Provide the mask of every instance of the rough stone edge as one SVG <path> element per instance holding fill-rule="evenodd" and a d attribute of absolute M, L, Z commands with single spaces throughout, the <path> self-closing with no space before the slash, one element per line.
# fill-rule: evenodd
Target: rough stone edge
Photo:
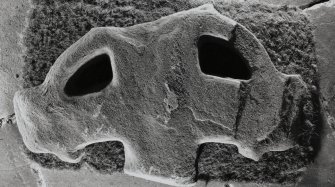
<path fill-rule="evenodd" d="M 315 159 L 315 162 L 308 167 L 300 182 L 295 186 L 300 187 L 319 185 L 326 186 L 333 186 L 335 185 L 332 181 L 328 180 L 329 181 L 323 181 L 319 175 L 315 176 L 325 163 L 332 164 L 332 160 L 327 156 L 328 152 L 326 149 L 334 145 L 335 139 L 335 121 L 334 117 L 330 112 L 328 106 L 328 100 L 323 93 L 322 90 L 328 88 L 321 88 L 320 84 L 319 101 L 321 106 L 322 123 L 323 121 L 321 140 L 321 147 L 319 152 Z M 316 4 L 307 8 L 303 10 L 303 12 L 307 18 L 311 20 L 311 16 L 309 12 L 323 7 L 331 7 L 335 9 L 335 0 L 330 0 L 325 2 Z M 317 64 L 324 63 L 324 58 L 317 53 Z M 315 33 L 316 31 L 316 27 L 313 34 L 314 35 L 314 39 L 316 42 L 316 37 Z M 320 80 L 322 76 L 319 71 L 318 75 Z M 310 180 L 314 180 L 312 184 L 310 184 Z M 330 182 L 327 184 L 324 182 Z M 332 172 L 331 170 L 327 172 Z"/>
<path fill-rule="evenodd" d="M 24 21 L 24 27 L 21 32 L 16 31 L 16 34 L 18 39 L 17 44 L 21 49 L 21 54 L 19 55 L 21 59 L 22 62 L 24 62 L 24 54 L 26 53 L 27 49 L 27 48 L 24 44 L 24 38 L 28 28 L 29 28 L 30 17 L 35 7 L 33 3 L 33 0 L 26 0 L 26 2 L 29 7 L 29 8 L 26 12 L 26 17 Z M 10 98 L 12 105 L 12 111 L 8 113 L 12 113 L 8 115 L 5 114 L 2 118 L 2 114 L 0 114 L 0 128 L 1 128 L 3 124 L 11 118 L 13 117 L 14 113 L 13 102 L 13 98 Z M 23 81 L 22 76 L 21 76 L 19 80 L 18 81 L 19 85 L 19 89 L 22 89 L 23 87 Z M 22 75 L 23 67 L 22 67 L 20 71 L 21 75 Z M 13 96 L 14 98 L 14 93 Z M 12 0 L 14 1 L 16 0 Z"/>

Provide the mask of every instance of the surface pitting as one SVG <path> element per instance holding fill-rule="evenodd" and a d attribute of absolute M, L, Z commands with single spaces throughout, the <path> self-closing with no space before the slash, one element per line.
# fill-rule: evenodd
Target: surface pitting
<path fill-rule="evenodd" d="M 285 125 L 292 128 L 300 110 L 299 105 L 306 91 L 306 85 L 299 76 L 282 74 L 276 70 L 264 48 L 253 34 L 241 25 L 217 12 L 212 5 L 205 5 L 200 7 L 168 16 L 155 21 L 124 28 L 107 27 L 93 29 L 64 52 L 57 60 L 42 85 L 16 93 L 14 101 L 18 120 L 18 126 L 27 147 L 34 152 L 55 154 L 64 161 L 78 162 L 78 158 L 74 158 L 68 154 L 90 143 L 114 140 L 122 142 L 125 149 L 125 172 L 132 175 L 169 184 L 179 185 L 194 183 L 196 172 L 194 165 L 198 145 L 207 142 L 216 142 L 236 145 L 240 154 L 254 160 L 259 160 L 264 153 L 275 150 L 285 150 L 294 146 L 295 134 L 283 134 L 272 141 L 270 134 L 280 127 L 280 122 L 284 91 L 288 89 L 292 92 L 289 112 L 293 114 Z M 196 41 L 202 35 L 213 35 L 227 42 L 239 51 L 248 64 L 252 74 L 250 80 L 243 80 L 231 78 L 222 78 L 204 74 L 199 68 Z M 63 87 L 69 78 L 92 54 L 104 53 L 100 49 L 104 49 L 111 59 L 114 76 L 112 82 L 99 92 L 92 93 L 81 96 L 70 97 L 63 92 Z M 56 112 L 45 112 L 52 102 Z M 271 139 L 265 144 L 261 141 L 265 139 Z M 95 114 L 98 106 L 99 113 Z M 206 25 L 201 24 L 206 20 Z"/>

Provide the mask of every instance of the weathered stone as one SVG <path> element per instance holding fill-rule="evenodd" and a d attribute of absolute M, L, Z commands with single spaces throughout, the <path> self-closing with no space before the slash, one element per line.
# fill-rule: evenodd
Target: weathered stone
<path fill-rule="evenodd" d="M 258 0 L 259 2 L 271 4 L 276 5 L 285 6 L 283 5 L 290 6 L 295 6 L 299 7 L 304 8 L 311 6 L 318 3 L 324 0 Z"/>
<path fill-rule="evenodd" d="M 306 10 L 305 11 L 316 28 L 315 29 L 314 33 L 316 45 L 316 50 L 318 57 L 318 70 L 320 78 L 320 97 L 323 107 L 323 131 L 321 135 L 322 139 L 319 153 L 314 164 L 309 169 L 300 184 L 300 186 L 335 186 L 335 119 L 334 121 L 335 113 L 335 71 L 335 55 L 334 51 L 335 47 L 335 1 L 333 0 L 327 3 L 321 4 Z"/>
<path fill-rule="evenodd" d="M 276 70 L 265 50 L 256 37 L 241 25 L 217 12 L 212 5 L 205 5 L 200 7 L 168 16 L 155 21 L 125 28 L 107 27 L 93 29 L 63 53 L 54 64 L 42 85 L 17 92 L 14 101 L 14 106 L 20 132 L 26 145 L 31 151 L 39 153 L 53 153 L 66 162 L 77 162 L 81 159 L 70 153 L 96 142 L 117 140 L 124 144 L 126 160 L 124 170 L 128 174 L 168 184 L 176 185 L 193 183 L 196 175 L 196 158 L 198 145 L 207 142 L 216 142 L 236 145 L 240 154 L 257 161 L 265 152 L 286 150 L 294 145 L 295 132 L 289 131 L 294 128 L 294 122 L 299 116 L 299 106 L 306 89 L 305 84 L 298 75 L 284 75 Z"/>
<path fill-rule="evenodd" d="M 26 155 L 23 154 L 23 142 L 20 134 L 17 128 L 14 118 L 10 118 L 7 123 L 4 123 L 0 130 L 0 186 L 29 186 L 34 187 L 38 185 L 39 181 L 38 177 L 33 170 L 31 166 L 32 162 L 28 159 Z"/>
<path fill-rule="evenodd" d="M 316 51 L 318 55 L 318 68 L 320 76 L 320 88 L 323 95 L 328 103 L 329 111 L 331 114 L 335 114 L 335 101 L 334 97 L 335 93 L 335 76 L 334 72 L 335 68 L 335 55 L 334 51 L 335 45 L 335 32 L 334 34 L 335 26 L 335 1 L 333 1 L 328 3 L 322 4 L 313 8 L 308 9 L 305 11 L 314 25 L 316 26 L 314 33 L 316 45 Z"/>
<path fill-rule="evenodd" d="M 21 72 L 23 65 L 23 60 L 21 56 L 24 52 L 24 48 L 21 44 L 24 30 L 27 25 L 27 19 L 31 8 L 30 1 L 26 0 L 1 0 L 0 13 L 0 186 L 29 186 L 34 187 L 38 185 L 38 178 L 30 166 L 31 162 L 23 153 L 23 141 L 15 123 L 13 123 L 13 101 L 14 93 L 21 88 Z"/>
<path fill-rule="evenodd" d="M 105 187 L 103 186 L 124 187 L 172 187 L 172 186 L 154 182 L 123 174 L 119 173 L 115 173 L 111 175 L 105 175 L 95 172 L 95 171 L 85 167 L 77 171 L 67 170 L 57 170 L 42 168 L 39 170 L 40 174 L 44 179 L 45 186 L 60 187 L 68 186 L 75 187 L 87 187 L 98 186 Z M 196 187 L 205 187 L 205 185 L 197 184 Z"/>
<path fill-rule="evenodd" d="M 29 14 L 29 10 L 31 9 L 29 1 L 23 0 L 5 0 L 1 1 L 0 14 L 1 19 L 0 20 L 0 118 L 6 117 L 14 113 L 12 100 L 16 91 L 22 88 L 21 79 L 21 73 L 23 65 L 23 61 L 22 56 L 24 49 L 21 44 L 22 40 L 22 35 L 27 24 L 26 20 Z"/>
<path fill-rule="evenodd" d="M 204 2 L 209 3 L 219 3 L 223 2 L 228 3 L 237 3 L 235 2 L 242 3 L 258 3 L 275 6 L 283 6 L 298 7 L 303 8 L 303 9 L 314 5 L 328 0 L 233 0 L 235 1 L 229 0 L 190 0 L 190 2 L 196 5 L 200 5 L 204 3 Z"/>

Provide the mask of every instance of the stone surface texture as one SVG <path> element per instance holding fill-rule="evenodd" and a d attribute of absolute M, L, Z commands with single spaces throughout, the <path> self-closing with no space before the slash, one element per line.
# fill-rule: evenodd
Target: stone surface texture
<path fill-rule="evenodd" d="M 310 6 L 313 4 L 315 4 L 323 0 L 260 0 L 258 1 L 264 3 L 269 4 L 278 5 L 282 6 L 283 5 L 291 6 L 295 6 L 303 8 Z"/>
<path fill-rule="evenodd" d="M 35 172 L 31 166 L 31 162 L 24 153 L 23 148 L 23 142 L 20 134 L 14 121 L 10 120 L 2 125 L 0 132 L 0 182 L 0 187 L 15 186 L 13 187 L 20 186 L 26 186 L 33 187 L 38 186 L 39 179 Z"/>
<path fill-rule="evenodd" d="M 214 4 L 219 2 L 232 3 L 237 3 L 235 2 L 242 3 L 250 3 L 248 2 L 255 3 L 259 3 L 269 5 L 282 6 L 299 7 L 303 9 L 313 5 L 316 4 L 321 3 L 328 0 L 190 0 L 190 2 L 199 5 L 205 3 L 214 3 Z"/>
<path fill-rule="evenodd" d="M 44 80 L 47 73 L 58 57 L 71 45 L 87 33 L 92 27 L 106 27 L 110 26 L 125 27 L 141 23 L 153 21 L 170 14 L 198 6 L 190 5 L 187 1 L 173 0 L 152 0 L 118 1 L 111 0 L 101 1 L 85 0 L 81 2 L 57 0 L 49 4 L 42 0 L 36 2 L 26 37 L 27 54 L 25 58 L 24 79 L 27 87 L 40 85 Z M 236 145 L 217 143 L 213 142 L 204 144 L 198 150 L 197 168 L 198 174 L 198 180 L 216 180 L 229 181 L 292 184 L 296 182 L 304 172 L 306 167 L 312 162 L 316 151 L 309 145 L 317 139 L 317 135 L 320 128 L 318 103 L 312 101 L 318 101 L 319 95 L 313 94 L 306 97 L 303 108 L 303 119 L 298 120 L 297 124 L 303 131 L 299 137 L 299 144 L 285 151 L 277 151 L 265 153 L 260 160 L 256 161 L 243 156 L 238 151 Z M 287 74 L 300 74 L 307 84 L 310 93 L 315 93 L 315 87 L 318 81 L 315 79 L 317 63 L 311 24 L 301 10 L 293 7 L 268 6 L 264 4 L 227 2 L 215 1 L 214 6 L 220 13 L 242 24 L 256 36 L 265 48 L 277 70 Z M 85 162 L 101 173 L 110 173 L 122 171 L 124 164 L 124 151 L 122 143 L 118 141 L 106 141 L 88 145 L 81 151 L 85 152 L 81 162 L 73 164 L 62 161 L 52 154 L 35 153 L 27 151 L 29 158 L 46 168 L 63 169 L 77 169 Z M 287 106 L 285 112 L 281 112 L 284 117 L 291 112 Z"/>
<path fill-rule="evenodd" d="M 264 48 L 252 33 L 238 23 L 218 13 L 211 5 L 207 4 L 197 8 L 177 13 L 152 22 L 124 28 L 110 27 L 93 29 L 63 53 L 54 64 L 42 85 L 17 92 L 14 101 L 14 107 L 20 132 L 28 149 L 37 153 L 53 153 L 66 162 L 79 162 L 81 157 L 72 153 L 92 143 L 115 140 L 123 143 L 125 150 L 125 173 L 147 179 L 173 185 L 191 184 L 195 182 L 196 171 L 195 164 L 198 146 L 203 143 L 210 142 L 226 143 L 236 145 L 240 154 L 256 161 L 265 153 L 271 151 L 284 151 L 294 146 L 298 132 L 289 129 L 298 129 L 294 125 L 299 116 L 300 110 L 299 106 L 307 92 L 306 85 L 298 75 L 285 75 L 276 70 Z M 249 80 L 215 77 L 202 73 L 199 67 L 197 41 L 201 35 L 215 36 L 217 40 L 224 40 L 240 52 L 250 68 L 252 75 Z M 72 75 L 84 64 L 100 54 L 107 54 L 111 62 L 113 78 L 109 85 L 100 91 L 80 96 L 70 96 L 64 92 L 64 87 Z M 284 123 L 281 118 L 284 112 L 289 113 Z"/>
<path fill-rule="evenodd" d="M 59 187 L 69 186 L 76 187 L 87 187 L 98 186 L 105 187 L 109 186 L 114 187 L 135 187 L 133 186 L 140 187 L 171 187 L 170 185 L 166 185 L 159 183 L 157 183 L 119 173 L 115 173 L 111 175 L 106 175 L 100 174 L 95 171 L 91 170 L 87 168 L 83 168 L 79 170 L 71 171 L 73 170 L 55 170 L 51 169 L 41 168 L 39 171 L 44 178 L 44 183 L 46 186 Z M 202 187 L 205 185 L 197 184 L 196 187 Z"/>
<path fill-rule="evenodd" d="M 24 145 L 20 134 L 15 123 L 14 125 L 15 118 L 12 114 L 14 113 L 12 100 L 16 91 L 22 88 L 22 74 L 23 60 L 22 56 L 25 50 L 22 44 L 22 39 L 24 31 L 27 26 L 29 13 L 32 8 L 29 0 L 1 0 L 0 5 L 0 86 L 0 166 L 0 187 L 14 186 L 29 186 L 34 187 L 38 185 L 39 181 L 37 176 L 30 166 L 31 162 L 23 152 Z"/>
<path fill-rule="evenodd" d="M 335 29 L 335 1 L 333 0 L 326 3 L 320 4 L 305 10 L 305 12 L 309 17 L 315 26 L 315 30 L 314 32 L 316 44 L 316 50 L 318 57 L 318 70 L 320 78 L 320 96 L 323 106 L 323 121 L 324 123 L 323 128 L 321 149 L 316 159 L 316 162 L 310 167 L 300 185 L 301 186 L 324 186 L 328 187 L 335 186 L 335 119 L 335 73 Z"/>
<path fill-rule="evenodd" d="M 23 33 L 27 25 L 27 21 L 29 13 L 29 10 L 31 10 L 31 3 L 27 0 L 2 0 L 0 7 L 0 75 L 0 118 L 4 118 L 14 113 L 12 100 L 16 91 L 22 88 L 22 68 L 24 64 L 22 56 L 24 52 L 24 47 L 21 45 L 22 41 Z"/>

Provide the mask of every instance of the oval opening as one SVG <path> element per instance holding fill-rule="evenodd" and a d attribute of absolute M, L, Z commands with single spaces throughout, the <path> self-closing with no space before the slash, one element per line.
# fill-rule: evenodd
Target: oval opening
<path fill-rule="evenodd" d="M 70 77 L 65 86 L 64 91 L 68 96 L 80 96 L 92 93 L 101 91 L 103 89 L 108 85 L 109 85 L 113 78 L 113 74 L 110 57 L 106 54 L 103 54 L 96 56 L 89 60 L 85 63 Z"/>
<path fill-rule="evenodd" d="M 225 78 L 230 77 L 228 78 L 247 80 L 251 78 L 251 72 L 248 63 L 242 56 L 238 50 L 228 41 L 224 40 L 224 39 L 208 35 L 202 35 L 199 39 L 197 44 L 198 50 L 198 55 L 200 66 L 201 71 L 205 74 L 218 77 Z"/>

